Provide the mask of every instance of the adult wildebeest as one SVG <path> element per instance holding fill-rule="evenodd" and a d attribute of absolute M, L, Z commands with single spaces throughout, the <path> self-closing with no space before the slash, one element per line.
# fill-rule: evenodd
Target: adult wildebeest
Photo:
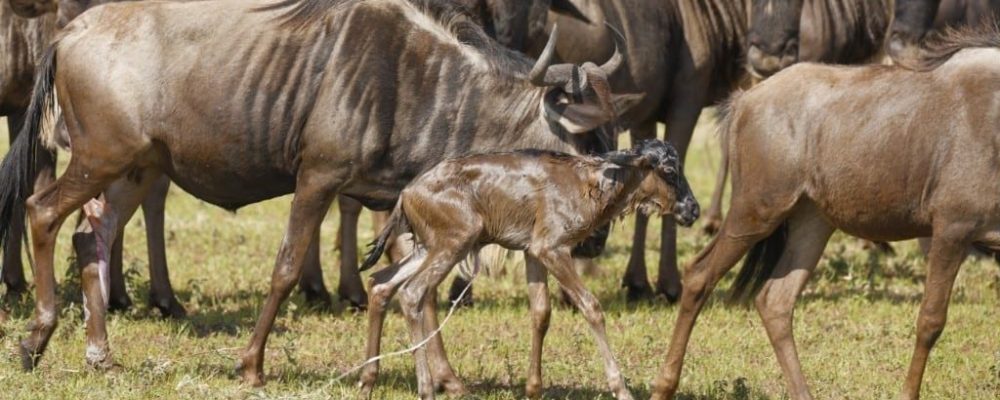
<path fill-rule="evenodd" d="M 601 61 L 613 52 L 616 28 L 626 39 L 627 68 L 611 78 L 615 88 L 632 88 L 646 93 L 645 99 L 621 118 L 635 141 L 656 137 L 656 122 L 665 122 L 669 140 L 684 159 L 693 131 L 702 109 L 723 99 L 735 88 L 743 84 L 746 76 L 742 63 L 749 0 L 682 0 L 661 2 L 638 0 L 566 0 L 561 9 L 549 13 L 550 26 L 557 23 L 562 31 L 557 47 L 557 55 L 565 62 Z M 645 258 L 645 242 L 648 220 L 645 216 L 637 215 L 633 245 L 623 283 L 630 299 L 646 297 L 653 293 L 647 276 Z M 676 263 L 676 229 L 672 220 L 664 219 L 662 229 L 659 275 L 656 281 L 656 292 L 663 294 L 672 302 L 681 292 L 680 277 Z"/>
<path fill-rule="evenodd" d="M 952 284 L 969 245 L 1000 251 L 1000 163 L 995 154 L 1000 138 L 1000 27 L 994 26 L 987 31 L 952 34 L 923 53 L 917 71 L 887 66 L 838 67 L 813 64 L 797 64 L 734 99 L 722 127 L 732 161 L 733 191 L 730 210 L 717 237 L 698 256 L 686 275 L 684 293 L 664 369 L 655 382 L 654 398 L 671 398 L 677 389 L 685 351 L 695 320 L 718 280 L 749 251 L 747 261 L 734 283 L 733 296 L 753 297 L 787 381 L 790 397 L 800 399 L 811 398 L 799 363 L 792 334 L 793 304 L 815 266 L 831 234 L 837 229 L 866 239 L 884 241 L 932 237 L 926 288 L 917 323 L 917 341 L 901 398 L 917 399 L 930 350 L 943 331 Z"/>
<path fill-rule="evenodd" d="M 12 144 L 20 128 L 29 104 L 34 72 L 49 39 L 55 31 L 54 17 L 29 20 L 18 17 L 4 0 L 0 6 L 0 74 L 0 116 L 6 117 L 9 137 Z M 23 271 L 21 250 L 23 226 L 23 216 L 15 215 L 11 225 L 10 240 L 6 241 L 3 248 L 3 256 L 0 272 L 3 284 L 7 287 L 7 297 L 22 293 L 28 289 Z M 46 153 L 41 161 L 47 169 L 51 169 L 51 159 Z M 50 171 L 41 174 L 46 177 L 50 176 Z"/>
<path fill-rule="evenodd" d="M 51 336 L 57 321 L 52 270 L 55 233 L 69 212 L 89 203 L 95 230 L 73 237 L 81 262 L 87 320 L 88 363 L 101 367 L 111 363 L 104 324 L 107 245 L 115 239 L 117 227 L 131 215 L 150 183 L 164 174 L 194 196 L 229 210 L 294 191 L 288 228 L 275 265 L 270 293 L 239 366 L 247 383 L 262 384 L 264 347 L 279 307 L 301 275 L 301 267 L 330 203 L 340 193 L 376 209 L 387 209 L 409 180 L 441 159 L 471 152 L 499 149 L 538 148 L 569 152 L 605 148 L 593 130 L 611 121 L 610 108 L 627 109 L 640 95 L 611 95 L 606 76 L 622 63 L 619 55 L 605 65 L 551 65 L 551 52 L 534 63 L 492 41 L 450 2 L 409 0 L 292 0 L 273 2 L 225 0 L 183 3 L 147 2 L 109 4 L 90 10 L 69 24 L 50 50 L 39 72 L 28 123 L 0 168 L 0 238 L 5 238 L 10 214 L 28 196 L 35 148 L 42 141 L 37 126 L 57 89 L 72 155 L 67 171 L 54 183 L 26 199 L 37 263 L 36 310 L 29 336 L 21 344 L 24 366 L 32 369 Z"/>
<path fill-rule="evenodd" d="M 788 1 L 750 0 L 752 5 L 749 17 L 749 30 L 747 36 L 746 68 L 756 79 L 764 79 L 799 61 L 838 64 L 857 64 L 875 62 L 882 57 L 882 49 L 891 16 L 891 4 L 889 0 L 792 0 Z M 716 233 L 722 221 L 722 199 L 728 172 L 727 153 L 723 151 L 721 163 L 709 208 L 705 213 L 703 226 L 707 233 Z"/>
<path fill-rule="evenodd" d="M 546 271 L 553 275 L 590 326 L 605 366 L 606 375 L 612 392 L 620 399 L 632 399 L 607 339 L 603 313 L 599 301 L 583 284 L 573 265 L 572 249 L 602 226 L 624 213 L 636 210 L 675 217 L 685 226 L 690 226 L 698 217 L 698 205 L 684 177 L 676 150 L 662 141 L 652 140 L 636 144 L 631 150 L 591 157 L 536 150 L 471 155 L 444 161 L 418 177 L 404 189 L 384 231 L 380 235 L 362 268 L 370 267 L 377 261 L 389 240 L 405 232 L 411 234 L 417 244 L 406 258 L 374 275 L 370 302 L 367 359 L 377 361 L 386 308 L 395 291 L 400 290 L 400 303 L 409 323 L 413 342 L 420 344 L 431 334 L 437 335 L 438 326 L 425 326 L 421 308 L 429 296 L 436 297 L 436 288 L 457 263 L 486 244 L 499 244 L 506 248 L 525 251 L 533 325 L 531 363 L 526 394 L 533 399 L 541 394 L 541 353 L 550 315 Z M 419 347 L 415 354 L 419 395 L 424 398 L 433 396 L 426 351 Z M 362 377 L 362 389 L 366 397 L 370 396 L 379 369 L 376 361 L 367 365 Z M 446 364 L 433 367 L 452 369 Z M 448 363 L 442 353 L 438 360 Z"/>
<path fill-rule="evenodd" d="M 1000 10 L 1000 0 L 895 0 L 894 20 L 890 32 L 890 36 L 887 47 L 887 53 L 896 63 L 905 63 L 912 59 L 918 58 L 921 44 L 929 34 L 942 31 L 948 28 L 955 28 L 967 25 L 975 26 L 996 18 Z"/>

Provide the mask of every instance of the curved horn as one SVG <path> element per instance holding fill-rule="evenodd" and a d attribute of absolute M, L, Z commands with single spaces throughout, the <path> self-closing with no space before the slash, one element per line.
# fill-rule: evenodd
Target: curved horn
<path fill-rule="evenodd" d="M 611 76 L 623 63 L 624 57 L 620 50 L 620 43 L 625 43 L 625 38 L 619 30 L 618 30 L 609 23 L 605 22 L 606 26 L 616 34 L 616 40 L 614 40 L 615 46 L 614 52 L 610 59 L 600 66 L 600 68 L 607 76 Z"/>
<path fill-rule="evenodd" d="M 555 54 L 555 47 L 558 31 L 558 26 L 554 24 L 549 36 L 547 43 L 539 57 L 529 73 L 529 79 L 535 86 L 548 86 L 546 83 L 546 77 L 548 69 L 554 58 Z"/>

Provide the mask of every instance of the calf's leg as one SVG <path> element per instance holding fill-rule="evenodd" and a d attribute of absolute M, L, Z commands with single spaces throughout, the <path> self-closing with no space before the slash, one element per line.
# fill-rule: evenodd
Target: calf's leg
<path fill-rule="evenodd" d="M 544 267 L 538 259 L 526 254 L 526 274 L 528 286 L 528 296 L 532 322 L 532 341 L 529 367 L 525 390 L 526 398 L 539 398 L 542 393 L 542 385 L 543 385 L 541 364 L 543 343 L 549 327 L 551 312 L 551 308 L 547 284 L 548 276 Z"/>
<path fill-rule="evenodd" d="M 575 270 L 569 248 L 551 250 L 545 249 L 531 251 L 555 278 L 590 325 L 596 341 L 599 352 L 604 360 L 606 375 L 610 389 L 618 400 L 633 399 L 626 385 L 607 339 L 604 317 L 599 302 L 586 288 Z"/>

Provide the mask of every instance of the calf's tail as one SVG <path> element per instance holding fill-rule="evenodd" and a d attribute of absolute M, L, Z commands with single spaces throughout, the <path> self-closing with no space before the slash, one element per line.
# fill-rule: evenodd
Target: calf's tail
<path fill-rule="evenodd" d="M 54 100 L 54 93 L 53 89 L 56 66 L 55 47 L 51 46 L 44 54 L 36 74 L 33 93 L 25 120 L 15 141 L 0 165 L 0 248 L 5 244 L 14 216 L 23 208 L 28 197 L 32 194 L 38 171 L 36 160 L 39 151 L 51 151 L 43 147 L 41 133 L 44 116 L 53 114 Z"/>
<path fill-rule="evenodd" d="M 385 226 L 380 234 L 370 245 L 371 248 L 367 254 L 359 269 L 361 271 L 368 270 L 378 262 L 384 252 L 387 245 L 395 236 L 409 230 L 409 223 L 402 209 L 402 201 L 400 198 L 395 206 Z"/>

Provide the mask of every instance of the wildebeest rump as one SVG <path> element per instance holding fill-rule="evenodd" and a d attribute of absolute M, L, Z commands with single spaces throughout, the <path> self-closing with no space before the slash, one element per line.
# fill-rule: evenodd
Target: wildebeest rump
<path fill-rule="evenodd" d="M 404 232 L 412 234 L 416 247 L 407 257 L 373 276 L 369 314 L 369 331 L 366 360 L 378 359 L 386 307 L 397 289 L 401 291 L 400 303 L 410 325 L 413 342 L 419 343 L 438 330 L 438 326 L 424 326 L 422 313 L 435 310 L 421 310 L 427 296 L 436 297 L 436 289 L 457 262 L 487 244 L 499 244 L 509 249 L 524 250 L 529 278 L 529 299 L 533 322 L 532 347 L 526 395 L 534 399 L 541 394 L 541 353 L 550 315 L 546 270 L 554 276 L 590 326 L 605 366 L 605 371 L 612 393 L 619 399 L 632 399 L 608 341 L 600 302 L 584 286 L 572 263 L 572 248 L 602 226 L 624 213 L 638 209 L 648 213 L 671 215 L 688 227 L 698 218 L 698 205 L 683 174 L 677 151 L 663 141 L 651 140 L 636 145 L 630 150 L 589 157 L 535 150 L 471 155 L 444 161 L 418 177 L 403 190 L 389 223 L 377 240 L 364 266 L 369 268 L 378 258 L 388 240 Z M 429 367 L 425 351 L 419 348 L 415 354 L 421 398 L 429 396 Z M 376 361 L 366 365 L 361 379 L 363 396 L 369 397 L 378 373 Z"/>
<path fill-rule="evenodd" d="M 7 125 L 10 142 L 13 143 L 20 128 L 29 104 L 35 68 L 40 61 L 47 42 L 55 31 L 54 17 L 28 20 L 17 17 L 5 0 L 0 6 L 0 116 L 7 117 Z M 3 257 L 0 269 L 3 284 L 7 287 L 7 296 L 19 295 L 28 289 L 23 270 L 21 249 L 23 226 L 23 215 L 14 215 L 9 239 L 3 247 Z M 51 171 L 51 158 L 44 156 L 42 163 Z M 41 175 L 47 178 L 51 174 L 46 172 Z"/>
<path fill-rule="evenodd" d="M 976 26 L 994 19 L 1000 14 L 1000 0 L 895 0 L 894 18 L 887 47 L 887 52 L 894 62 L 905 64 L 910 61 L 919 58 L 918 52 L 922 43 L 936 32 L 941 32 L 948 28 L 957 28 L 968 25 Z"/>
<path fill-rule="evenodd" d="M 871 240 L 888 241 L 930 236 L 932 240 L 924 297 L 917 322 L 915 348 L 900 398 L 917 399 L 930 350 L 944 329 L 952 285 L 969 245 L 1000 251 L 1000 161 L 996 158 L 1000 120 L 1000 28 L 994 26 L 986 32 L 954 34 L 922 54 L 922 71 L 878 65 L 851 68 L 801 63 L 775 75 L 734 100 L 722 130 L 732 159 L 733 191 L 730 211 L 717 237 L 697 257 L 685 278 L 685 288 L 664 369 L 654 384 L 654 398 L 671 398 L 677 388 L 685 352 L 695 320 L 717 282 L 749 251 L 747 261 L 736 280 L 733 291 L 747 298 L 753 297 L 785 377 L 791 399 L 810 399 L 793 340 L 792 319 L 794 302 L 815 267 L 831 234 L 837 229 Z"/>
<path fill-rule="evenodd" d="M 245 381 L 262 384 L 264 346 L 279 307 L 300 276 L 302 263 L 331 201 L 341 193 L 376 209 L 389 207 L 407 181 L 443 158 L 482 150 L 532 148 L 577 152 L 601 142 L 593 131 L 611 121 L 610 106 L 625 110 L 637 95 L 611 95 L 605 77 L 614 66 L 550 64 L 545 58 L 535 63 L 494 43 L 458 9 L 440 1 L 372 0 L 257 2 L 228 0 L 184 3 L 148 2 L 110 4 L 89 11 L 70 23 L 53 46 L 37 80 L 29 122 L 1 167 L 0 233 L 6 233 L 9 215 L 30 191 L 26 178 L 39 137 L 38 122 L 57 88 L 73 155 L 65 173 L 52 185 L 35 192 L 27 201 L 37 262 L 36 311 L 28 337 L 21 344 L 26 368 L 34 366 L 57 323 L 52 272 L 54 235 L 65 216 L 87 202 L 96 213 L 95 232 L 73 240 L 77 248 L 98 249 L 82 264 L 88 339 L 87 362 L 100 367 L 110 363 L 104 320 L 106 293 L 100 263 L 108 254 L 99 244 L 112 242 L 119 226 L 131 215 L 150 183 L 164 173 L 195 197 L 231 209 L 294 191 L 288 229 L 277 258 L 270 292 L 240 365 Z M 104 201 L 90 200 L 103 191 Z"/>

